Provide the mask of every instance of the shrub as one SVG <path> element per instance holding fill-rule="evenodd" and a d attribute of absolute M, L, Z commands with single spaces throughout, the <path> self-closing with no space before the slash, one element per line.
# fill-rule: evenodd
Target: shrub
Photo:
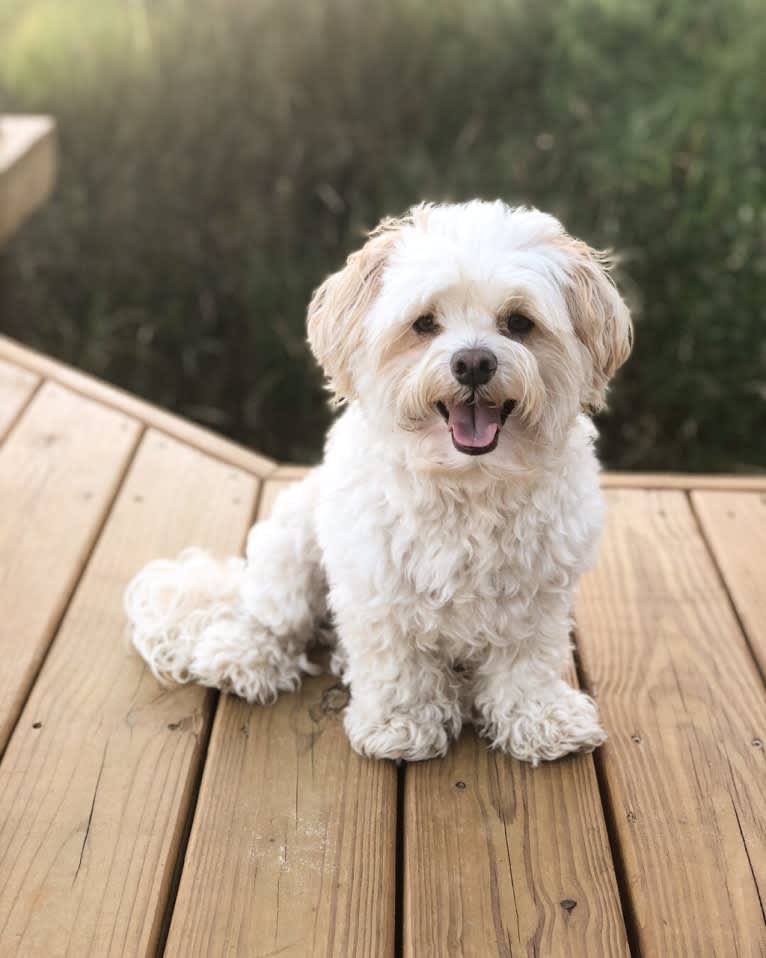
<path fill-rule="evenodd" d="M 314 286 L 358 244 L 363 229 L 419 200 L 498 196 L 548 209 L 591 243 L 620 250 L 622 278 L 637 317 L 637 349 L 613 389 L 610 413 L 601 418 L 602 453 L 611 467 L 714 470 L 766 468 L 764 346 L 766 311 L 766 103 L 760 82 L 766 54 L 766 22 L 755 0 L 567 0 L 535 5 L 516 0 L 312 0 L 213 0 L 85 4 L 83 0 L 0 0 L 0 102 L 8 109 L 52 111 L 59 121 L 62 170 L 54 200 L 0 255 L 0 314 L 10 334 L 282 459 L 309 460 L 318 457 L 329 417 L 319 376 L 304 344 L 305 305 Z"/>

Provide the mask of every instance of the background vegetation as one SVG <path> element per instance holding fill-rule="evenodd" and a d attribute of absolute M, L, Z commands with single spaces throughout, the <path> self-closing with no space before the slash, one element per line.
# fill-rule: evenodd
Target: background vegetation
<path fill-rule="evenodd" d="M 9 334 L 283 459 L 317 458 L 329 416 L 320 381 L 304 343 L 304 310 L 311 291 L 384 212 L 396 212 L 419 200 L 484 196 L 534 204 L 558 214 L 572 232 L 622 253 L 622 279 L 638 322 L 636 351 L 612 393 L 611 412 L 601 420 L 602 453 L 611 467 L 716 470 L 766 468 L 766 172 L 766 18 L 761 0 L 438 0 L 52 0 L 0 0 L 0 109 L 53 112 L 60 125 L 61 169 L 57 192 L 50 205 L 0 255 L 0 317 Z"/>

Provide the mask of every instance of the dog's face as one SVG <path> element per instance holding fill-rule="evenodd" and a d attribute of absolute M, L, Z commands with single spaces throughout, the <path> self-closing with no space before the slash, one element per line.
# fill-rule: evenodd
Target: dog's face
<path fill-rule="evenodd" d="M 412 466 L 430 469 L 512 471 L 532 469 L 541 456 L 560 447 L 579 412 L 601 407 L 608 381 L 630 352 L 631 328 L 628 310 L 614 287 L 599 255 L 565 233 L 557 219 L 536 211 L 477 201 L 465 204 L 415 208 L 403 219 L 384 221 L 360 251 L 350 257 L 345 268 L 328 279 L 316 292 L 308 312 L 309 341 L 338 398 L 361 403 L 369 420 L 390 442 L 399 444 Z"/>

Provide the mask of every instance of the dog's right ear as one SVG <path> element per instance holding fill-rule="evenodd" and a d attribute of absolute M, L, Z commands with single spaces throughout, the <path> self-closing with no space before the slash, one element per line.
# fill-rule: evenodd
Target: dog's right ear
<path fill-rule="evenodd" d="M 372 234 L 363 248 L 349 256 L 344 268 L 333 274 L 315 291 L 308 308 L 307 321 L 308 340 L 314 355 L 326 373 L 334 394 L 333 403 L 338 404 L 355 397 L 352 369 L 354 355 L 362 346 L 363 322 L 378 292 L 388 258 L 397 237 L 401 221 L 388 220 L 383 222 Z"/>

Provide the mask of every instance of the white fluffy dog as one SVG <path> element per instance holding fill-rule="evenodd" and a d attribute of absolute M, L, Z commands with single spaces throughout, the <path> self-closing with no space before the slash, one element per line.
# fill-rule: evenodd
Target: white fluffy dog
<path fill-rule="evenodd" d="M 534 210 L 476 201 L 458 205 L 418 206 L 401 219 L 383 221 L 362 249 L 316 291 L 308 311 L 308 339 L 345 411 L 330 431 L 323 464 L 281 496 L 271 518 L 253 526 L 245 559 L 214 560 L 197 550 L 147 566 L 132 583 L 125 598 L 134 644 L 160 680 L 201 682 L 261 703 L 299 685 L 302 674 L 315 671 L 306 651 L 329 612 L 337 636 L 332 666 L 351 687 L 344 725 L 353 748 L 366 756 L 413 761 L 443 755 L 465 721 L 473 721 L 494 747 L 533 764 L 597 746 L 605 740 L 593 701 L 560 678 L 568 660 L 576 580 L 593 559 L 603 514 L 590 412 L 603 404 L 607 382 L 629 354 L 632 334 L 629 313 L 608 275 L 603 257 L 567 234 L 555 218 Z"/>

